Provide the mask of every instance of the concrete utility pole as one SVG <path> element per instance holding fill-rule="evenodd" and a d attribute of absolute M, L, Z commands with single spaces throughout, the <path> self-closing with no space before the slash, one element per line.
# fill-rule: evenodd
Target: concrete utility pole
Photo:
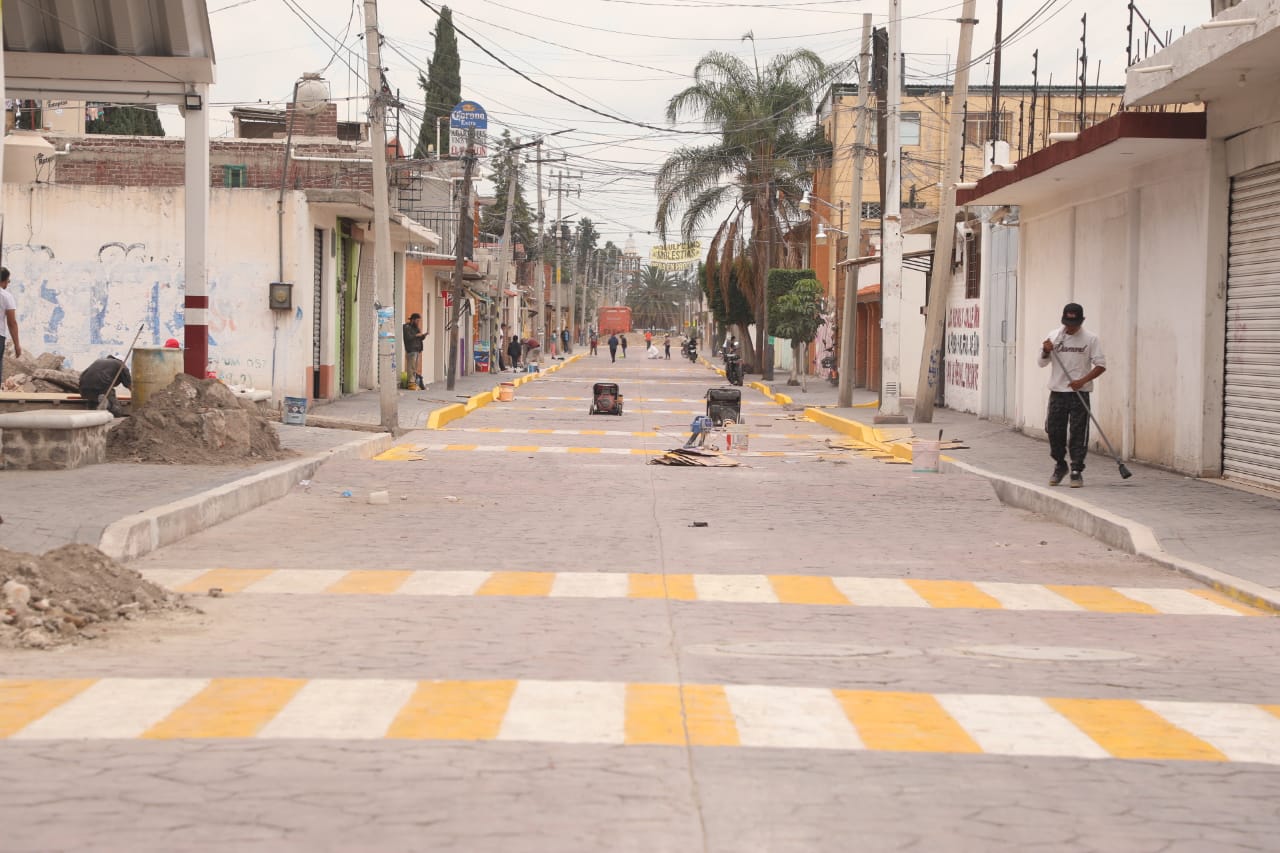
<path fill-rule="evenodd" d="M 868 13 L 863 15 L 863 27 L 858 77 L 858 102 L 855 117 L 855 143 L 853 151 L 851 194 L 851 216 L 847 239 L 846 260 L 853 261 L 861 253 L 861 237 L 864 155 L 869 124 L 868 110 L 872 15 Z M 851 264 L 846 269 L 845 301 L 842 312 L 840 346 L 841 362 L 839 371 L 838 406 L 846 408 L 851 406 L 856 373 L 856 341 L 858 269 Z"/>
<path fill-rule="evenodd" d="M 566 158 L 562 157 L 552 157 L 544 159 L 542 155 L 542 146 L 544 137 L 539 137 L 536 143 L 537 152 L 534 160 L 536 166 L 538 233 L 538 245 L 536 275 L 536 296 L 537 316 L 535 320 L 535 328 L 541 344 L 540 353 L 550 346 L 549 339 L 549 320 L 546 315 L 546 293 L 545 244 L 545 212 L 543 195 L 542 162 L 556 162 Z"/>
<path fill-rule="evenodd" d="M 464 157 L 464 172 L 459 203 L 459 215 L 455 253 L 455 264 L 453 280 L 453 308 L 449 339 L 450 350 L 447 365 L 447 390 L 453 390 L 456 382 L 458 363 L 459 328 L 464 294 L 463 277 L 465 260 L 463 236 L 471 229 L 470 212 L 470 192 L 473 169 L 477 158 L 474 153 L 474 129 L 468 129 L 466 147 Z"/>
<path fill-rule="evenodd" d="M 512 227 L 514 208 L 519 172 L 519 159 L 518 150 L 521 146 L 517 144 L 511 150 L 509 158 L 508 192 L 505 211 L 503 232 L 500 246 L 497 293 L 493 295 L 501 306 L 505 293 L 505 288 L 512 248 Z M 504 352 L 508 341 L 504 339 L 499 341 L 499 351 L 490 353 L 491 371 L 497 362 L 498 352 Z M 517 315 L 513 324 L 518 334 L 519 327 L 519 315 Z"/>
<path fill-rule="evenodd" d="M 377 20 L 377 0 L 364 0 L 365 34 L 370 95 L 369 118 L 373 177 L 375 250 L 373 267 L 377 305 L 381 308 L 377 315 L 378 378 L 381 422 L 382 429 L 394 433 L 398 427 L 398 409 L 397 380 L 394 364 L 396 345 L 394 277 L 390 239 L 390 214 L 386 154 L 385 121 L 386 94 L 383 90 L 380 60 L 380 37 Z M 449 388 L 453 387 L 451 373 Z"/>
<path fill-rule="evenodd" d="M 964 142 L 964 120 L 968 89 L 969 71 L 977 0 L 965 0 L 959 23 L 961 27 L 945 159 L 945 166 L 940 199 L 938 224 L 931 269 L 925 333 L 914 407 L 914 423 L 931 423 L 937 391 L 942 381 L 942 352 L 945 329 L 945 319 L 955 234 L 955 185 L 960 179 L 961 154 Z"/>
<path fill-rule="evenodd" d="M 901 408 L 901 336 L 903 241 L 901 215 L 901 153 L 900 130 L 901 86 L 901 21 L 900 0 L 891 0 L 888 26 L 889 48 L 885 201 L 882 230 L 883 260 L 882 292 L 883 306 L 882 318 L 884 347 L 880 409 L 874 419 L 875 423 L 906 423 Z"/>
<path fill-rule="evenodd" d="M 562 271 L 563 227 L 562 202 L 565 191 L 563 184 L 565 179 L 575 180 L 583 178 L 581 174 L 575 175 L 557 171 L 556 175 L 557 181 L 557 216 L 554 224 L 556 252 L 554 304 L 557 344 L 561 343 L 559 336 L 559 328 L 563 328 L 566 319 L 563 315 L 567 307 L 568 312 L 567 323 L 572 337 L 574 303 L 573 292 L 569 291 L 569 297 L 566 304 Z M 571 342 L 565 353 L 571 351 Z"/>

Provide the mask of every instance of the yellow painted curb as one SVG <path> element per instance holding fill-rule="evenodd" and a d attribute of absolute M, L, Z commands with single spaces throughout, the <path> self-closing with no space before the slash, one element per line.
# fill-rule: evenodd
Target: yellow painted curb
<path fill-rule="evenodd" d="M 434 430 L 439 430 L 449 423 L 465 416 L 469 412 L 463 404 L 452 404 L 440 409 L 436 409 L 430 413 L 427 423 L 427 429 Z"/>
<path fill-rule="evenodd" d="M 891 444 L 886 443 L 878 429 L 859 422 L 836 416 L 822 409 L 806 408 L 805 415 L 808 419 L 869 445 L 906 461 L 913 461 L 913 454 L 910 444 L 895 443 Z"/>
<path fill-rule="evenodd" d="M 790 405 L 795 401 L 788 395 L 779 393 L 773 396 L 774 402 L 780 405 Z"/>
<path fill-rule="evenodd" d="M 494 398 L 492 392 L 484 392 L 470 397 L 464 407 L 468 413 L 493 402 Z"/>

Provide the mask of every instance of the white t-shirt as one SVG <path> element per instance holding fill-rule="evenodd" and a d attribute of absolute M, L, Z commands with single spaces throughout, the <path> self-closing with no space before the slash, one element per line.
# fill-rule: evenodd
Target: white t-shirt
<path fill-rule="evenodd" d="M 1039 366 L 1051 366 L 1049 391 L 1072 392 L 1069 382 L 1084 376 L 1096 366 L 1106 367 L 1106 359 L 1097 336 L 1082 327 L 1073 335 L 1067 335 L 1065 327 L 1059 326 L 1047 333 L 1046 339 L 1052 342 L 1059 358 L 1055 359 L 1041 350 Z M 1085 393 L 1093 390 L 1093 382 L 1078 389 Z M 1059 359 L 1066 370 L 1066 374 L 1058 363 Z"/>
<path fill-rule="evenodd" d="M 17 307 L 15 298 L 7 288 L 0 288 L 0 340 L 4 340 L 7 336 L 8 332 L 7 313 L 10 309 L 16 311 Z"/>

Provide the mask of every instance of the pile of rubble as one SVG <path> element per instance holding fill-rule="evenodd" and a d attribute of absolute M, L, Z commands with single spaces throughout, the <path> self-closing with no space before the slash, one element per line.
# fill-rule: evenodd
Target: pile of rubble
<path fill-rule="evenodd" d="M 250 400 L 238 397 L 225 385 L 214 379 L 198 379 L 180 373 L 169 386 L 148 396 L 146 403 L 132 412 L 129 418 L 117 423 L 108 434 L 108 460 L 151 463 L 208 465 L 246 463 L 286 458 L 297 454 L 282 447 L 273 422 Z"/>
<path fill-rule="evenodd" d="M 4 378 L 0 390 L 30 393 L 79 393 L 80 372 L 72 369 L 64 369 L 65 357 L 57 354 L 43 353 L 34 358 L 25 353 L 22 357 L 14 357 L 12 344 L 6 341 L 6 351 L 3 364 Z"/>
<path fill-rule="evenodd" d="M 0 549 L 0 648 L 47 648 L 98 637 L 105 624 L 121 620 L 132 620 L 143 614 L 182 607 L 180 601 L 159 586 L 147 581 L 136 571 L 123 567 L 93 546 L 72 543 L 50 551 L 41 556 Z"/>

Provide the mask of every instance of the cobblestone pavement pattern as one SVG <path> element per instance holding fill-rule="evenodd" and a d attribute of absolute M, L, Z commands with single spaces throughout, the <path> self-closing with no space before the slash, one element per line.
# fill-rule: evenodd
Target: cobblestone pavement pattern
<path fill-rule="evenodd" d="M 1280 647 L 1275 622 L 1170 572 L 1000 503 L 979 478 L 932 475 L 824 446 L 825 433 L 746 389 L 744 410 L 752 449 L 737 469 L 647 466 L 653 452 L 678 445 L 714 374 L 683 361 L 582 359 L 439 431 L 411 433 L 378 460 L 332 462 L 292 496 L 136 561 L 141 571 L 193 594 L 220 587 L 222 598 L 195 597 L 203 613 L 137 625 L 108 642 L 54 653 L 9 654 L 0 671 L 0 816 L 5 850 L 891 851 L 1239 851 L 1275 849 L 1280 791 Z M 626 415 L 588 417 L 590 383 L 615 378 L 623 387 Z M 385 488 L 391 502 L 371 506 L 366 495 Z"/>

